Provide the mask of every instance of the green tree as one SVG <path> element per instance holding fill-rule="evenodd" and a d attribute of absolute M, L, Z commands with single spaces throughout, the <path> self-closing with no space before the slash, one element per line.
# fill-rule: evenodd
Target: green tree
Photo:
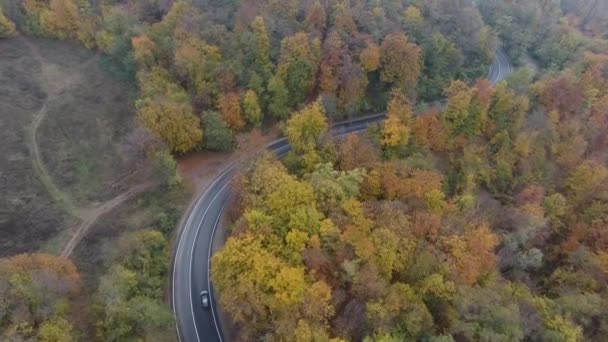
<path fill-rule="evenodd" d="M 202 98 L 207 104 L 211 104 L 215 98 L 219 93 L 219 86 L 216 79 L 216 74 L 222 58 L 219 48 L 208 44 L 204 41 L 192 35 L 186 35 L 176 39 L 176 46 L 174 56 L 175 67 L 178 75 L 187 81 L 189 88 L 195 93 L 198 98 Z"/>
<path fill-rule="evenodd" d="M 395 283 L 389 289 L 385 297 L 380 300 L 368 303 L 366 308 L 369 323 L 374 327 L 374 331 L 380 333 L 384 333 L 392 331 L 400 331 L 408 339 L 415 340 L 426 334 L 432 325 L 432 317 L 425 304 L 421 299 L 409 285 L 401 283 Z"/>
<path fill-rule="evenodd" d="M 328 212 L 334 208 L 339 207 L 346 200 L 350 198 L 357 198 L 359 194 L 359 184 L 363 181 L 364 171 L 360 169 L 356 169 L 348 172 L 334 170 L 331 163 L 323 163 L 317 165 L 314 171 L 306 177 L 313 188 L 317 203 L 323 211 Z"/>
<path fill-rule="evenodd" d="M 320 44 L 318 40 L 310 40 L 307 34 L 300 32 L 285 38 L 281 43 L 281 51 L 280 60 L 277 71 L 277 75 L 282 78 L 289 92 L 289 97 L 288 102 L 292 107 L 303 102 L 306 96 L 313 88 L 315 84 L 317 72 L 320 60 Z"/>
<path fill-rule="evenodd" d="M 521 320 L 518 307 L 515 300 L 510 295 L 508 287 L 496 286 L 492 288 L 476 287 L 465 287 L 459 288 L 459 292 L 455 299 L 456 308 L 460 319 L 454 331 L 468 339 L 477 340 L 482 340 L 489 339 L 497 341 L 507 341 L 522 340 L 524 336 L 523 326 Z"/>
<path fill-rule="evenodd" d="M 215 111 L 205 111 L 202 116 L 204 131 L 203 147 L 213 151 L 227 152 L 233 149 L 234 141 L 233 133 L 224 121 L 219 113 Z"/>
<path fill-rule="evenodd" d="M 513 91 L 508 88 L 508 84 L 506 82 L 502 82 L 497 85 L 493 94 L 489 111 L 489 119 L 492 124 L 494 133 L 507 130 L 511 133 L 517 132 L 523 123 L 524 116 L 529 108 L 529 101 L 527 97 L 523 96 L 517 96 Z"/>
<path fill-rule="evenodd" d="M 282 78 L 275 74 L 270 80 L 268 84 L 268 91 L 270 95 L 270 99 L 268 109 L 275 117 L 280 119 L 284 119 L 288 118 L 290 112 L 289 103 L 289 92 Z"/>
<path fill-rule="evenodd" d="M 165 185 L 173 186 L 177 185 L 181 183 L 181 178 L 177 172 L 177 163 L 173 157 L 167 149 L 161 149 L 154 154 L 154 168 L 156 173 Z"/>
<path fill-rule="evenodd" d="M 102 277 L 97 294 L 97 300 L 101 309 L 98 313 L 99 321 L 97 322 L 98 334 L 104 341 L 120 341 L 136 339 L 140 335 L 162 339 L 170 338 L 170 329 L 174 326 L 173 315 L 160 301 L 143 296 L 137 296 L 137 284 L 136 273 L 128 270 L 121 266 L 117 266 L 110 269 L 108 273 Z"/>
<path fill-rule="evenodd" d="M 417 42 L 421 38 L 420 35 L 424 22 L 424 18 L 421 12 L 417 7 L 413 6 L 408 6 L 404 14 L 404 21 L 406 29 L 407 34 L 413 37 Z"/>
<path fill-rule="evenodd" d="M 170 339 L 174 325 L 173 316 L 162 302 L 164 285 L 168 270 L 167 262 L 169 250 L 169 246 L 166 240 L 160 232 L 152 230 L 144 230 L 124 236 L 118 244 L 118 260 L 100 279 L 99 286 L 95 295 L 95 313 L 98 320 L 96 324 L 99 338 L 108 341 L 117 341 L 132 340 L 143 337 L 164 340 Z"/>
<path fill-rule="evenodd" d="M 420 95 L 423 99 L 432 100 L 440 97 L 443 90 L 447 88 L 451 81 L 455 79 L 462 64 L 462 58 L 456 45 L 440 33 L 436 32 L 424 44 L 424 54 L 423 69 L 418 87 Z"/>
<path fill-rule="evenodd" d="M 168 271 L 166 263 L 169 257 L 169 246 L 167 241 L 160 231 L 153 230 L 143 230 L 123 236 L 119 244 L 119 248 L 121 260 L 121 265 L 135 272 L 138 281 L 137 290 L 137 295 L 143 295 L 149 298 L 161 298 L 164 284 L 162 281 L 166 275 Z"/>
<path fill-rule="evenodd" d="M 564 196 L 559 193 L 556 193 L 552 195 L 545 198 L 543 204 L 546 216 L 550 222 L 554 226 L 559 226 L 561 220 L 566 213 L 567 207 L 567 202 Z"/>
<path fill-rule="evenodd" d="M 37 338 L 42 342 L 69 342 L 77 340 L 73 334 L 73 326 L 66 320 L 62 318 L 58 318 L 50 321 L 46 321 L 42 323 L 39 329 Z"/>
<path fill-rule="evenodd" d="M 264 82 L 267 82 L 271 76 L 273 67 L 270 57 L 270 42 L 263 17 L 257 16 L 252 22 L 251 26 L 255 36 L 256 42 L 256 51 L 255 55 L 256 67 L 256 71 L 262 78 Z"/>

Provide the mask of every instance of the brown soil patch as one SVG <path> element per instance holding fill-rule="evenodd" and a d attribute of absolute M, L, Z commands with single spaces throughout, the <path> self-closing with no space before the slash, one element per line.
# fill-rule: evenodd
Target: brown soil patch
<path fill-rule="evenodd" d="M 279 131 L 275 128 L 265 133 L 255 130 L 239 135 L 238 139 L 238 148 L 234 151 L 230 153 L 221 153 L 205 151 L 190 153 L 178 159 L 178 172 L 195 195 L 205 189 L 215 178 L 222 171 L 232 163 L 239 161 L 263 150 L 265 146 L 279 137 Z"/>

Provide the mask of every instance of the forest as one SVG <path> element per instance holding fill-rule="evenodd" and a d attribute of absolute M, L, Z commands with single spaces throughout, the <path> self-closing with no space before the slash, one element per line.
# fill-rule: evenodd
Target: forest
<path fill-rule="evenodd" d="M 603 341 L 608 332 L 608 9 L 602 0 L 545 1 L 378 0 L 0 0 L 0 39 L 24 35 L 75 42 L 101 54 L 107 70 L 134 88 L 132 102 L 137 122 L 155 139 L 150 153 L 169 188 L 179 181 L 175 158 L 197 151 L 229 152 L 238 149 L 237 136 L 247 131 L 280 129 L 293 148 L 282 160 L 266 152 L 247 160 L 233 184 L 234 195 L 229 209 L 230 238 L 212 260 L 212 277 L 219 303 L 232 321 L 241 341 Z M 122 235 L 111 253 L 113 264 L 100 272 L 91 307 L 82 308 L 82 278 L 69 259 L 35 252 L 0 259 L 0 340 L 71 341 L 85 339 L 105 341 L 175 340 L 175 323 L 166 297 L 173 230 L 178 218 L 162 214 L 151 228 Z M 386 120 L 362 133 L 333 139 L 329 129 L 334 122 L 375 113 L 386 113 Z M 484 78 L 499 46 L 517 66 L 508 79 L 494 86 Z M 90 322 L 77 316 L 82 309 L 89 313 Z"/>
<path fill-rule="evenodd" d="M 282 161 L 266 153 L 251 161 L 234 185 L 237 197 L 233 200 L 231 238 L 213 260 L 213 277 L 221 303 L 239 328 L 240 339 L 278 341 L 603 341 L 608 334 L 607 287 L 607 262 L 608 174 L 606 153 L 608 114 L 608 62 L 605 19 L 599 14 L 580 18 L 581 4 L 571 4 L 563 9 L 550 2 L 482 2 L 479 7 L 483 18 L 520 68 L 505 81 L 492 88 L 488 81 L 467 79 L 464 72 L 438 87 L 447 100 L 443 106 L 425 105 L 426 56 L 420 74 L 410 82 L 389 85 L 386 121 L 363 134 L 333 139 L 327 130 L 335 115 L 322 96 L 287 119 L 285 133 L 293 149 Z M 433 17 L 423 9 L 423 28 Z M 381 82 L 388 70 L 380 69 Z"/>

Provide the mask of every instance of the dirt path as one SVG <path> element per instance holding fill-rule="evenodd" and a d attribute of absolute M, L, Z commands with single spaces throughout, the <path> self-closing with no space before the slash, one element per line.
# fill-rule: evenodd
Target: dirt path
<path fill-rule="evenodd" d="M 40 65 L 41 71 L 39 79 L 42 87 L 46 95 L 45 101 L 39 111 L 34 115 L 32 124 L 29 128 L 28 133 L 29 149 L 35 171 L 47 191 L 56 202 L 59 203 L 63 210 L 75 217 L 83 219 L 81 214 L 72 200 L 69 195 L 59 189 L 55 184 L 49 174 L 42 160 L 39 147 L 37 140 L 37 133 L 40 125 L 47 115 L 49 102 L 56 94 L 60 89 L 50 86 L 47 75 L 49 66 L 42 57 L 38 49 L 27 38 L 19 37 L 34 53 L 36 59 Z"/>
<path fill-rule="evenodd" d="M 38 177 L 43 184 L 47 191 L 55 201 L 59 203 L 63 210 L 71 215 L 82 219 L 81 213 L 68 195 L 60 190 L 55 184 L 46 169 L 42 160 L 39 147 L 37 141 L 37 132 L 41 122 L 43 121 L 46 116 L 48 104 L 48 94 L 47 99 L 44 103 L 39 111 L 34 115 L 33 122 L 29 130 L 29 144 L 30 153 L 35 171 Z"/>
<path fill-rule="evenodd" d="M 99 217 L 110 212 L 127 200 L 139 194 L 152 187 L 155 184 L 152 182 L 140 184 L 131 188 L 123 193 L 104 203 L 91 209 L 83 209 L 83 222 L 79 225 L 77 229 L 73 234 L 68 242 L 64 247 L 60 255 L 64 257 L 69 257 L 77 245 L 84 236 Z"/>
<path fill-rule="evenodd" d="M 42 159 L 37 139 L 38 129 L 47 115 L 49 103 L 67 87 L 78 80 L 78 70 L 83 70 L 98 60 L 98 54 L 79 65 L 74 71 L 66 75 L 62 74 L 58 77 L 52 77 L 53 83 L 48 75 L 57 72 L 54 66 L 46 62 L 35 45 L 28 38 L 21 36 L 19 38 L 33 51 L 36 59 L 40 64 L 41 69 L 40 78 L 40 84 L 46 95 L 46 99 L 38 112 L 34 114 L 32 123 L 28 130 L 28 146 L 35 172 L 49 194 L 62 208 L 65 212 L 78 219 L 80 222 L 61 251 L 61 256 L 69 257 L 77 245 L 99 217 L 110 212 L 129 199 L 152 187 L 154 183 L 144 183 L 137 185 L 107 201 L 91 208 L 79 207 L 74 201 L 71 196 L 57 187 L 46 168 Z"/>

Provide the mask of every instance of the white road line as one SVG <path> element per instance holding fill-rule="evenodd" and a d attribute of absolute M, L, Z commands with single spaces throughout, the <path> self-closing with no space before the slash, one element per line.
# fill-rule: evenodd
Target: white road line
<path fill-rule="evenodd" d="M 208 289 L 210 296 L 209 300 L 210 302 L 211 310 L 215 326 L 220 342 L 223 342 L 219 328 L 214 311 L 213 305 L 212 294 L 211 284 L 210 279 L 211 279 L 210 274 L 210 265 L 211 257 L 213 246 L 215 232 L 223 213 L 226 207 L 226 203 L 221 208 L 215 223 L 212 229 L 212 231 L 209 248 L 208 253 L 208 275 L 207 273 L 208 279 Z M 224 189 L 222 188 L 220 192 Z"/>
<path fill-rule="evenodd" d="M 212 205 L 223 190 L 231 182 L 227 182 L 227 183 L 223 185 L 211 201 L 210 205 L 207 207 L 197 228 L 195 232 L 194 239 L 191 250 L 189 264 L 190 270 L 189 274 L 190 302 L 192 311 L 193 319 L 195 330 L 197 336 L 197 340 L 200 341 L 200 337 L 199 336 L 193 309 L 193 304 L 191 295 L 192 293 L 192 268 L 195 246 L 196 248 L 196 241 L 202 225 L 206 216 L 210 209 Z M 218 180 L 222 177 L 219 177 L 215 180 Z M 213 188 L 213 183 L 212 185 L 210 188 Z"/>
<path fill-rule="evenodd" d="M 200 204 L 200 203 L 207 195 L 207 194 L 226 172 L 230 171 L 234 167 L 231 164 L 227 169 L 223 171 L 205 191 L 202 196 L 200 196 L 193 208 L 187 221 L 181 233 L 176 252 L 176 256 L 174 261 L 173 276 L 173 288 L 172 286 L 173 308 L 174 316 L 176 320 L 176 327 L 178 335 L 178 340 L 181 342 L 181 337 L 179 331 L 179 325 L 177 317 L 175 301 L 176 270 L 178 257 L 177 257 L 180 252 L 181 246 L 191 221 L 195 215 L 196 209 Z M 190 300 L 191 311 L 193 319 L 195 318 L 193 308 L 192 300 Z M 195 324 L 194 324 L 198 340 L 198 332 Z M 191 295 L 191 280 L 189 285 L 190 291 L 190 297 Z M 191 279 L 191 272 L 190 274 L 190 281 Z"/>
<path fill-rule="evenodd" d="M 494 84 L 497 84 L 499 82 L 502 75 L 501 70 L 500 54 L 500 50 L 498 50 L 497 58 L 498 64 L 498 75 Z"/>

